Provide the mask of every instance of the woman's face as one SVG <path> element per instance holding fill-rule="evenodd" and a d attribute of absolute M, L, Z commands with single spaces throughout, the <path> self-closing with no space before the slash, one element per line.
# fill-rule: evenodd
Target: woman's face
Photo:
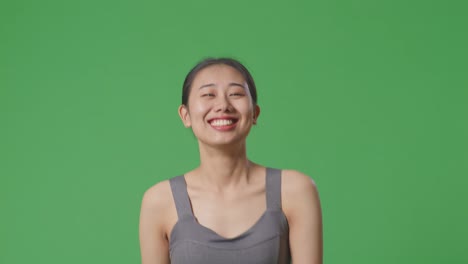
<path fill-rule="evenodd" d="M 188 100 L 188 106 L 183 105 L 179 107 L 179 114 L 185 126 L 192 128 L 193 132 L 200 142 L 211 145 L 225 145 L 244 141 L 250 130 L 251 126 L 255 123 L 259 113 L 259 107 L 254 105 L 246 82 L 242 74 L 232 67 L 220 64 L 210 66 L 198 72 L 193 81 Z"/>

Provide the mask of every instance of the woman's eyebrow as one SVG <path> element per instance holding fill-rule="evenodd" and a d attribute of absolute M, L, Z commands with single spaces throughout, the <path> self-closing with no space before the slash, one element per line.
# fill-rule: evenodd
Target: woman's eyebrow
<path fill-rule="evenodd" d="M 205 84 L 200 86 L 199 89 L 205 88 L 208 87 L 215 86 L 215 84 L 213 83 L 208 83 L 210 84 Z"/>
<path fill-rule="evenodd" d="M 210 84 L 205 84 L 200 86 L 199 89 L 202 89 L 203 88 L 217 86 L 213 83 L 208 83 Z M 234 83 L 229 83 L 228 87 L 229 86 L 238 86 L 244 88 L 245 88 L 245 86 L 239 83 L 236 83 L 232 82 Z"/>
<path fill-rule="evenodd" d="M 238 86 L 244 88 L 245 88 L 245 86 L 239 83 L 230 83 L 229 86 Z"/>

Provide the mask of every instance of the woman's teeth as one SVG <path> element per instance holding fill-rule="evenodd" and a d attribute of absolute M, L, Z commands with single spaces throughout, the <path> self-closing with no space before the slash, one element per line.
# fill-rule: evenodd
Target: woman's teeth
<path fill-rule="evenodd" d="M 233 120 L 227 119 L 218 119 L 211 122 L 212 127 L 213 126 L 224 126 L 231 125 L 233 122 Z"/>

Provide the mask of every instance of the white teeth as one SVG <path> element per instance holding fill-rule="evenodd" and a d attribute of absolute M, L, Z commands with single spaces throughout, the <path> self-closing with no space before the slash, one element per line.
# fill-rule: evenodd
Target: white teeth
<path fill-rule="evenodd" d="M 217 119 L 213 121 L 212 120 L 211 125 L 216 126 L 225 126 L 230 125 L 234 122 L 232 120 L 228 119 Z"/>

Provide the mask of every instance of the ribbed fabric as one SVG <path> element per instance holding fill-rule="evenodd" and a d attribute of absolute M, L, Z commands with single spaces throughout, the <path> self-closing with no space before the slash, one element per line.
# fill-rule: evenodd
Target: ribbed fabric
<path fill-rule="evenodd" d="M 287 220 L 281 208 L 281 171 L 277 169 L 267 168 L 266 177 L 266 195 L 267 209 L 253 226 L 238 236 L 228 239 L 221 236 L 212 230 L 199 224 L 193 214 L 185 180 L 183 175 L 169 179 L 178 215 L 178 220 L 170 235 L 170 256 L 171 264 L 247 264 L 251 263 L 262 264 L 283 264 L 290 263 L 289 230 Z"/>

